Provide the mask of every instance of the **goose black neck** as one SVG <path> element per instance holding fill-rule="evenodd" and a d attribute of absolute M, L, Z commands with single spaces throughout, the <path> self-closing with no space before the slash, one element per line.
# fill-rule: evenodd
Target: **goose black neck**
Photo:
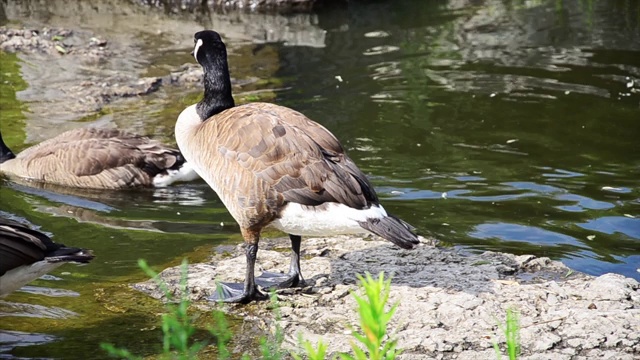
<path fill-rule="evenodd" d="M 16 157 L 14 153 L 7 147 L 2 138 L 2 136 L 0 132 L 0 164 L 8 160 L 14 159 Z"/>
<path fill-rule="evenodd" d="M 225 53 L 212 59 L 207 58 L 207 62 L 202 64 L 204 72 L 204 98 L 196 105 L 196 110 L 200 118 L 204 121 L 212 116 L 235 106 L 234 100 L 232 96 L 232 92 L 229 71 Z"/>

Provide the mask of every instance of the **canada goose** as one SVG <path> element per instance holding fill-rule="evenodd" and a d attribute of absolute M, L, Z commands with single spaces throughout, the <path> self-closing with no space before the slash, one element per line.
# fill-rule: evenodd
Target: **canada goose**
<path fill-rule="evenodd" d="M 53 270 L 66 262 L 76 262 L 87 263 L 95 256 L 88 250 L 71 247 L 67 247 L 62 244 L 54 243 L 47 235 L 14 221 L 0 217 L 0 296 L 4 296 L 20 288 L 29 282 Z"/>
<path fill-rule="evenodd" d="M 59 185 L 83 188 L 108 189 L 120 189 L 136 187 L 164 187 L 176 181 L 191 181 L 198 177 L 177 149 L 170 148 L 157 141 L 138 135 L 115 129 L 89 128 L 78 128 L 61 134 L 22 151 L 16 157 L 0 137 L 0 173 L 25 179 Z"/>
<path fill-rule="evenodd" d="M 177 143 L 186 159 L 218 195 L 239 225 L 246 244 L 247 265 L 244 285 L 223 283 L 210 300 L 229 302 L 245 302 L 266 297 L 257 289 L 256 283 L 264 288 L 297 286 L 304 281 L 300 269 L 300 242 L 303 235 L 315 236 L 369 232 L 380 236 L 405 249 L 411 249 L 420 241 L 409 224 L 387 213 L 379 203 L 376 193 L 369 181 L 346 154 L 338 139 L 324 127 L 292 109 L 268 103 L 251 103 L 236 107 L 232 96 L 226 49 L 218 33 L 211 31 L 202 31 L 195 34 L 193 55 L 204 70 L 204 97 L 200 102 L 184 109 L 178 118 L 175 130 Z M 254 270 L 261 230 L 269 225 L 289 234 L 292 250 L 289 274 L 264 273 L 255 279 Z"/>

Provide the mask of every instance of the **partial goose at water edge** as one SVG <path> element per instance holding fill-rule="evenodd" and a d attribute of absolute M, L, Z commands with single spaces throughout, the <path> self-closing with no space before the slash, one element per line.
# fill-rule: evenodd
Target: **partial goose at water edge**
<path fill-rule="evenodd" d="M 0 297 L 5 296 L 34 280 L 52 271 L 65 263 L 71 262 L 84 263 L 90 262 L 94 257 L 93 253 L 89 250 L 75 247 L 68 247 L 63 244 L 53 242 L 48 235 L 0 215 Z"/>
<path fill-rule="evenodd" d="M 191 181 L 199 178 L 179 151 L 147 137 L 116 129 L 94 128 L 78 128 L 63 133 L 55 137 L 28 148 L 15 155 L 4 142 L 0 133 L 0 173 L 8 176 L 32 181 L 78 188 L 103 189 L 123 189 L 141 187 L 164 187 L 178 181 Z"/>

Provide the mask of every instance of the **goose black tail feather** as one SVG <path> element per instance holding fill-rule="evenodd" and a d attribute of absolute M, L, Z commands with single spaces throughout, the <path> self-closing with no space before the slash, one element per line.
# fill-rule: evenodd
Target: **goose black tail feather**
<path fill-rule="evenodd" d="M 371 218 L 364 222 L 360 222 L 360 226 L 365 229 L 387 240 L 404 249 L 412 249 L 420 242 L 417 235 L 413 232 L 415 228 L 404 221 L 392 215 L 389 215 L 383 218 Z"/>
<path fill-rule="evenodd" d="M 46 255 L 45 260 L 52 263 L 59 262 L 72 262 L 87 263 L 92 260 L 95 256 L 90 250 L 78 248 L 60 247 L 60 248 Z"/>

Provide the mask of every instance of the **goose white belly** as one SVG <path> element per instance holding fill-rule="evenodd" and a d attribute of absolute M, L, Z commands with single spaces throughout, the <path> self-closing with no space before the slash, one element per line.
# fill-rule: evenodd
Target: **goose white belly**
<path fill-rule="evenodd" d="M 154 177 L 153 180 L 154 187 L 166 187 L 176 182 L 187 182 L 195 180 L 199 178 L 198 174 L 193 168 L 189 162 L 185 162 L 179 169 L 175 170 L 168 169 L 165 174 L 159 174 Z"/>
<path fill-rule="evenodd" d="M 207 169 L 206 164 L 199 163 L 200 157 L 193 153 L 202 149 L 194 149 L 189 144 L 193 139 L 197 130 L 202 123 L 202 120 L 196 110 L 196 103 L 184 109 L 179 116 L 175 126 L 175 136 L 177 144 L 182 154 L 185 158 L 190 168 L 206 182 L 224 203 L 224 199 L 221 195 L 218 185 L 214 180 L 210 171 L 213 169 Z M 227 204 L 224 205 L 228 208 Z"/>
<path fill-rule="evenodd" d="M 290 202 L 279 212 L 280 216 L 269 225 L 287 233 L 296 235 L 315 236 L 364 233 L 369 233 L 358 224 L 372 218 L 383 218 L 388 215 L 381 205 L 375 205 L 367 209 L 360 210 L 338 203 L 326 203 L 320 206 L 312 207 Z M 190 143 L 202 122 L 196 111 L 196 105 L 191 105 L 181 112 L 176 123 L 175 134 L 177 143 L 183 155 L 193 168 L 217 194 L 226 207 L 230 208 L 226 202 L 234 200 L 223 194 L 211 171 L 205 163 L 200 163 L 201 157 L 194 153 L 202 149 L 194 148 L 196 142 Z"/>
<path fill-rule="evenodd" d="M 360 222 L 364 222 L 372 218 L 382 218 L 387 216 L 385 209 L 380 205 L 375 205 L 368 209 L 358 210 L 339 203 L 326 203 L 318 207 L 303 206 L 297 203 L 289 203 L 280 213 L 280 217 L 269 225 L 290 234 L 305 236 L 325 236 L 345 234 L 370 233 L 359 225 Z"/>
<path fill-rule="evenodd" d="M 20 288 L 30 282 L 42 276 L 64 264 L 66 262 L 51 262 L 44 260 L 32 264 L 18 267 L 10 270 L 0 277 L 0 296 L 6 295 Z"/>

